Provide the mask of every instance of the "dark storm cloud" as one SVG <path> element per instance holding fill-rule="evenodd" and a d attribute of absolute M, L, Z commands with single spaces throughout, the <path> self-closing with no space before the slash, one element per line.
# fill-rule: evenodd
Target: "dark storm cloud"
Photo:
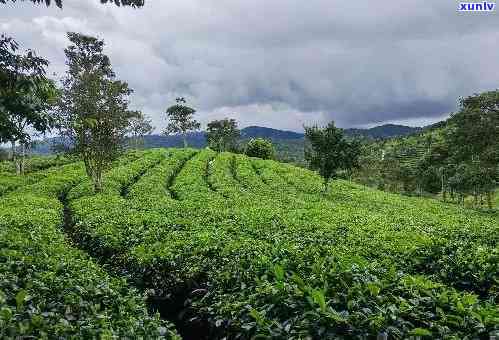
<path fill-rule="evenodd" d="M 106 40 L 108 53 L 120 78 L 127 80 L 134 89 L 133 106 L 151 115 L 159 127 L 164 125 L 162 111 L 177 95 L 185 95 L 198 110 L 202 122 L 225 116 L 237 118 L 243 125 L 257 124 L 299 130 L 304 123 L 324 123 L 333 118 L 340 126 L 366 125 L 388 121 L 425 123 L 438 119 L 455 109 L 458 97 L 498 87 L 499 71 L 499 20 L 497 13 L 458 13 L 458 1 L 394 1 L 264 0 L 244 1 L 220 0 L 146 1 L 146 6 L 139 10 L 102 6 L 96 1 L 67 1 L 64 9 L 37 7 L 23 2 L 0 7 L 0 28 L 52 60 L 52 70 L 60 74 L 65 71 L 63 49 L 67 44 L 65 31 L 79 31 L 97 35 Z"/>
<path fill-rule="evenodd" d="M 402 118 L 435 117 L 440 117 L 443 113 L 450 112 L 454 109 L 455 103 L 445 103 L 438 101 L 420 99 L 416 99 L 405 102 L 390 102 L 385 105 L 377 107 L 376 106 L 370 107 L 368 111 L 359 111 L 350 121 L 351 124 L 365 125 L 365 121 L 361 118 L 367 115 L 372 119 L 369 123 L 380 123 L 388 121 L 400 120 Z M 390 111 L 386 111 L 388 106 Z"/>

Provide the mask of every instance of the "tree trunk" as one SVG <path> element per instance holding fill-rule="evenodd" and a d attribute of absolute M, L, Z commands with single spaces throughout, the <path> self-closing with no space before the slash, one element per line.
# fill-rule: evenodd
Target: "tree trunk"
<path fill-rule="evenodd" d="M 93 173 L 91 165 L 87 158 L 83 154 L 83 159 L 85 167 L 85 170 L 88 177 L 90 177 L 90 179 L 93 179 Z"/>
<path fill-rule="evenodd" d="M 487 194 L 487 204 L 489 209 L 491 210 L 493 209 L 492 198 L 492 192 L 488 191 Z"/>
<path fill-rule="evenodd" d="M 17 151 L 16 142 L 14 141 L 11 142 L 12 156 L 12 161 L 14 165 L 15 169 L 16 175 L 21 175 L 21 167 L 19 162 L 19 158 L 17 156 Z"/>
<path fill-rule="evenodd" d="M 444 182 L 444 177 L 442 174 L 441 179 L 441 188 L 443 200 L 445 203 L 446 199 L 446 192 Z"/>
<path fill-rule="evenodd" d="M 185 147 L 186 149 L 188 145 L 187 142 L 186 134 L 184 133 L 182 134 L 183 140 L 184 149 Z"/>
<path fill-rule="evenodd" d="M 14 141 L 11 142 L 12 156 L 12 161 L 15 168 L 16 175 L 20 175 L 21 174 L 21 170 L 18 157 L 17 158 L 16 142 Z"/>
<path fill-rule="evenodd" d="M 95 193 L 98 193 L 102 192 L 102 172 L 99 170 L 98 170 L 94 172 L 93 177 L 94 189 Z"/>
<path fill-rule="evenodd" d="M 15 143 L 13 140 L 11 143 L 11 160 L 14 164 L 15 163 L 16 157 L 16 152 Z"/>
<path fill-rule="evenodd" d="M 22 175 L 24 174 L 25 170 L 25 165 L 26 149 L 26 145 L 25 143 L 21 143 L 21 155 L 19 161 L 19 174 Z"/>
<path fill-rule="evenodd" d="M 83 160 L 85 165 L 85 169 L 87 176 L 91 179 L 94 189 L 94 193 L 98 193 L 102 191 L 102 170 L 98 169 L 98 167 L 96 163 L 92 164 L 92 163 L 84 154 L 83 156 Z"/>

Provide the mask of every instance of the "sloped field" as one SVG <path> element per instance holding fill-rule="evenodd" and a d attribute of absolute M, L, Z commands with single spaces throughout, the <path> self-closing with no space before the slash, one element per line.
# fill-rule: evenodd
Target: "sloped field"
<path fill-rule="evenodd" d="M 26 161 L 26 168 L 24 176 L 15 175 L 15 168 L 12 162 L 2 161 L 0 163 L 0 196 L 8 192 L 16 189 L 22 186 L 35 183 L 49 175 L 59 167 L 66 164 L 71 163 L 71 159 L 60 157 L 33 157 Z"/>
<path fill-rule="evenodd" d="M 499 217 L 430 200 L 404 197 L 381 192 L 343 181 L 335 182 L 326 196 L 321 193 L 321 181 L 314 173 L 288 165 L 226 153 L 217 154 L 211 150 L 161 149 L 132 155 L 119 162 L 107 173 L 103 193 L 94 195 L 78 164 L 65 166 L 38 184 L 19 188 L 0 199 L 0 223 L 1 327 L 11 334 L 35 334 L 40 321 L 46 333 L 61 328 L 61 334 L 141 334 L 146 337 L 175 336 L 169 321 L 174 322 L 183 338 L 250 338 L 257 335 L 286 339 L 364 338 L 386 332 L 391 339 L 419 335 L 435 338 L 451 336 L 487 337 L 498 329 Z M 62 272 L 60 286 L 47 284 Z M 148 315 L 141 294 L 147 294 Z M 157 310 L 161 313 L 163 322 L 153 315 Z M 98 304 L 100 293 L 108 298 Z M 54 252 L 65 258 L 56 261 Z M 41 276 L 44 290 L 37 286 Z M 31 277 L 19 273 L 29 271 Z"/>
<path fill-rule="evenodd" d="M 85 253 L 79 250 L 65 237 L 63 228 L 64 212 L 60 197 L 85 177 L 82 164 L 71 164 L 52 170 L 45 176 L 41 176 L 36 184 L 19 184 L 18 190 L 9 193 L 0 198 L 0 339 L 57 338 L 91 339 L 134 338 L 176 338 L 177 336 L 171 325 L 155 316 L 148 316 L 144 299 L 139 292 L 127 285 L 123 279 L 109 276 L 98 264 Z M 123 159 L 125 164 L 132 159 Z"/>

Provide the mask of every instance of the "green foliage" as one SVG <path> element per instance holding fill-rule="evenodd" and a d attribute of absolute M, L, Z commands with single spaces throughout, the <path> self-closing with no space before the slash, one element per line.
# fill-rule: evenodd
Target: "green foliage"
<path fill-rule="evenodd" d="M 98 192 L 102 190 L 102 175 L 107 166 L 119 155 L 123 147 L 130 120 L 136 112 L 128 111 L 128 97 L 132 91 L 128 87 L 127 83 L 116 80 L 108 57 L 103 54 L 104 42 L 93 37 L 75 33 L 68 33 L 68 37 L 72 44 L 65 49 L 68 68 L 67 75 L 63 82 L 63 88 L 57 116 L 61 137 L 72 147 L 72 151 L 84 161 L 86 173 L 93 181 L 94 190 Z"/>
<path fill-rule="evenodd" d="M 309 164 L 309 167 L 313 170 L 317 170 L 324 181 L 324 189 L 326 190 L 330 180 L 336 178 L 339 169 L 350 170 L 358 166 L 358 157 L 360 153 L 360 144 L 355 140 L 349 141 L 345 138 L 342 130 L 334 126 L 334 122 L 331 122 L 328 126 L 322 129 L 318 127 L 305 127 L 305 136 L 308 144 L 305 150 L 305 158 Z"/>
<path fill-rule="evenodd" d="M 34 172 L 64 165 L 70 163 L 74 161 L 74 159 L 70 157 L 59 155 L 51 156 L 32 156 L 26 159 L 26 163 L 25 168 L 26 173 L 30 173 Z M 0 171 L 10 172 L 14 172 L 14 168 L 12 163 L 7 161 L 8 162 L 0 162 Z"/>
<path fill-rule="evenodd" d="M 315 173 L 286 164 L 206 149 L 199 152 L 184 150 L 155 151 L 163 156 L 145 154 L 136 161 L 120 165 L 109 172 L 104 182 L 111 188 L 100 194 L 76 194 L 78 186 L 68 196 L 75 225 L 73 233 L 81 246 L 108 266 L 125 275 L 132 284 L 148 292 L 151 300 L 164 302 L 159 308 L 170 309 L 168 315 L 181 319 L 187 329 L 203 323 L 210 337 L 250 338 L 258 336 L 295 339 L 307 338 L 372 337 L 383 331 L 396 339 L 417 335 L 439 338 L 485 337 L 497 329 L 499 314 L 497 307 L 497 216 L 460 208 L 435 201 L 388 194 L 340 180 L 334 182 L 334 191 L 322 195 L 322 180 Z"/>
<path fill-rule="evenodd" d="M 15 189 L 17 189 L 25 185 L 33 184 L 60 170 L 59 167 L 73 161 L 65 157 L 55 156 L 53 157 L 32 157 L 27 160 L 26 169 L 27 174 L 24 176 L 17 176 L 13 174 L 13 164 L 10 162 L 0 162 L 0 196 Z"/>
<path fill-rule="evenodd" d="M 363 148 L 360 160 L 361 168 L 354 173 L 354 179 L 362 183 L 387 190 L 412 194 L 440 194 L 444 201 L 449 200 L 462 203 L 470 202 L 474 207 L 483 207 L 485 202 L 490 210 L 494 207 L 493 195 L 499 181 L 499 108 L 499 91 L 491 91 L 460 99 L 460 110 L 449 119 L 416 135 L 366 144 Z"/>
<path fill-rule="evenodd" d="M 159 320 L 158 316 L 148 316 L 143 298 L 134 290 L 129 288 L 124 280 L 111 277 L 84 253 L 74 248 L 67 239 L 61 229 L 63 222 L 63 206 L 57 198 L 78 182 L 84 173 L 82 164 L 65 165 L 38 182 L 11 193 L 0 199 L 0 337 L 5 338 L 124 338 L 133 335 L 140 338 L 177 338 L 172 326 Z"/>
<path fill-rule="evenodd" d="M 24 54 L 18 54 L 18 44 L 11 38 L 1 35 L 0 40 L 0 143 L 7 142 L 11 143 L 12 147 L 13 160 L 16 164 L 18 174 L 24 174 L 24 162 L 26 154 L 26 149 L 31 140 L 30 132 L 46 133 L 52 128 L 53 122 L 48 112 L 54 103 L 57 93 L 54 83 L 45 76 L 45 70 L 48 65 L 48 61 L 36 55 L 33 51 L 29 50 Z M 21 151 L 18 158 L 16 144 L 20 144 Z"/>
<path fill-rule="evenodd" d="M 131 118 L 129 120 L 128 132 L 131 134 L 130 145 L 135 148 L 139 148 L 139 146 L 144 144 L 144 139 L 143 141 L 144 136 L 149 135 L 154 131 L 154 127 L 152 124 L 152 120 L 148 119 L 141 111 L 134 111 L 130 113 Z"/>
<path fill-rule="evenodd" d="M 228 151 L 232 152 L 236 151 L 237 147 L 237 141 L 240 136 L 240 132 L 237 127 L 237 122 L 233 119 L 224 119 L 222 120 L 216 120 L 208 123 L 206 137 L 208 146 L 214 150 L 220 152 Z"/>
<path fill-rule="evenodd" d="M 461 195 L 466 194 L 473 195 L 477 202 L 479 197 L 486 194 L 489 208 L 492 209 L 492 195 L 499 180 L 499 90 L 482 93 L 460 100 L 461 107 L 460 111 L 452 116 L 450 120 L 451 126 L 446 136 L 452 156 L 451 163 L 457 164 L 454 176 L 448 179 L 452 184 L 457 185 L 458 191 Z"/>
<path fill-rule="evenodd" d="M 44 110 L 44 100 L 37 100 L 36 95 L 39 89 L 42 90 L 48 81 L 45 76 L 45 69 L 48 65 L 48 61 L 42 58 L 36 56 L 34 52 L 29 50 L 24 54 L 18 54 L 19 46 L 15 40 L 2 34 L 0 38 L 0 142 L 16 141 L 24 137 L 24 131 L 19 131 L 18 120 L 28 119 L 29 123 L 38 126 L 43 132 L 47 124 L 39 112 Z"/>
<path fill-rule="evenodd" d="M 273 159 L 275 156 L 275 151 L 271 141 L 264 139 L 260 138 L 250 139 L 245 148 L 245 154 L 251 157 L 257 157 L 263 159 Z"/>
<path fill-rule="evenodd" d="M 99 193 L 108 194 L 121 195 L 126 187 L 126 184 L 141 176 L 149 168 L 159 163 L 165 156 L 163 151 L 155 149 L 149 149 L 151 150 L 144 151 L 137 154 L 132 154 L 128 155 L 128 162 L 124 162 L 122 165 L 114 167 L 104 174 L 102 189 Z M 93 195 L 93 184 L 91 180 L 83 180 L 68 193 L 68 199 L 74 199 Z"/>
<path fill-rule="evenodd" d="M 293 139 L 289 140 L 275 139 L 271 139 L 275 149 L 275 159 L 281 162 L 291 163 L 301 167 L 306 168 L 307 164 L 304 158 L 304 139 Z"/>
<path fill-rule="evenodd" d="M 192 108 L 185 105 L 186 101 L 182 96 L 176 99 L 177 104 L 170 107 L 166 110 L 166 112 L 169 122 L 164 132 L 165 135 L 176 134 L 182 134 L 184 145 L 184 147 L 187 147 L 186 133 L 190 131 L 195 131 L 200 129 L 200 123 L 195 120 L 193 116 L 196 111 Z"/>
<path fill-rule="evenodd" d="M 499 90 L 496 90 L 468 97 L 460 101 L 461 107 L 460 111 L 452 116 L 450 121 L 452 125 L 448 135 L 449 143 L 458 160 L 474 160 L 478 158 L 483 162 L 487 164 L 496 166 L 499 162 Z"/>

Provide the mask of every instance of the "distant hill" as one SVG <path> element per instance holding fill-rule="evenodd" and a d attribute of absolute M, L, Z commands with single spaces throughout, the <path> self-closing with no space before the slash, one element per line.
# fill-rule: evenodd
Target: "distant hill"
<path fill-rule="evenodd" d="M 300 139 L 304 137 L 304 134 L 295 132 L 275 129 L 271 128 L 255 126 L 251 126 L 245 128 L 241 130 L 241 136 L 243 139 L 248 138 L 259 138 L 280 139 Z"/>
<path fill-rule="evenodd" d="M 360 136 L 368 138 L 377 139 L 383 139 L 404 136 L 410 135 L 416 133 L 421 132 L 423 128 L 417 127 L 411 127 L 402 125 L 390 124 L 384 124 L 386 125 L 377 126 L 372 128 L 364 129 L 359 129 L 355 128 L 345 129 L 345 133 L 351 136 Z"/>
<path fill-rule="evenodd" d="M 149 148 L 164 147 L 183 147 L 183 138 L 179 135 L 166 136 L 162 135 L 150 135 L 144 137 L 145 147 Z M 187 133 L 187 141 L 190 147 L 201 148 L 206 146 L 206 141 L 205 132 L 196 132 L 192 133 Z"/>
<path fill-rule="evenodd" d="M 423 128 L 392 124 L 385 124 L 377 127 L 363 129 L 359 128 L 350 128 L 344 130 L 347 135 L 352 136 L 357 136 L 375 139 L 383 139 L 410 135 L 416 133 L 421 132 Z M 304 134 L 290 131 L 285 131 L 271 128 L 255 126 L 251 126 L 241 130 L 241 136 L 244 138 L 266 138 L 283 140 L 292 139 L 300 139 L 304 137 Z"/>
<path fill-rule="evenodd" d="M 266 138 L 274 140 L 280 140 L 301 139 L 305 136 L 300 133 L 289 131 L 285 131 L 271 128 L 254 126 L 252 126 L 241 129 L 241 139 L 260 138 Z M 183 141 L 181 136 L 175 135 L 171 136 L 155 135 L 150 135 L 145 137 L 145 144 L 147 148 L 158 147 L 179 147 L 183 145 Z M 206 147 L 206 136 L 205 132 L 195 132 L 187 134 L 187 139 L 189 146 L 196 147 Z"/>
<path fill-rule="evenodd" d="M 257 126 L 251 126 L 241 129 L 241 138 L 244 140 L 252 138 L 264 138 L 271 139 L 279 145 L 278 150 L 282 148 L 287 149 L 303 149 L 302 145 L 304 134 L 296 132 Z M 375 139 L 382 139 L 410 135 L 422 131 L 422 128 L 390 124 L 387 124 L 366 129 L 361 129 L 355 128 L 345 129 L 346 135 Z M 181 136 L 175 135 L 171 136 L 155 135 L 149 135 L 144 138 L 146 148 L 167 147 L 179 147 L 183 146 L 183 141 Z M 187 139 L 189 146 L 199 148 L 206 147 L 205 132 L 196 132 L 187 134 Z M 50 147 L 57 139 L 53 138 L 38 143 L 33 149 L 34 153 L 41 154 L 47 154 L 51 152 Z"/>

